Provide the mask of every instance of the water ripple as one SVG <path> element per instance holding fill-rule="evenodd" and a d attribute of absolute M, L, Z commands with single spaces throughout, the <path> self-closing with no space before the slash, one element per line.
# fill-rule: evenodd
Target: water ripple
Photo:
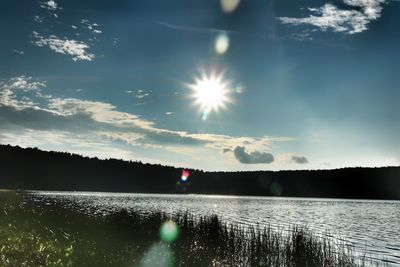
<path fill-rule="evenodd" d="M 241 197 L 197 195 L 168 195 L 138 194 L 71 192 L 33 192 L 33 200 L 47 203 L 58 202 L 67 207 L 90 214 L 104 215 L 124 209 L 133 210 L 147 214 L 160 211 L 170 214 L 187 211 L 195 215 L 207 215 L 213 213 L 218 215 L 228 222 L 261 227 L 268 224 L 279 230 L 287 230 L 290 226 L 297 225 L 306 226 L 318 234 L 325 235 L 327 234 L 353 244 L 356 252 L 362 255 L 378 255 L 379 259 L 395 266 L 400 266 L 400 201 L 392 201 L 353 200 L 331 199 L 280 198 L 260 197 Z"/>

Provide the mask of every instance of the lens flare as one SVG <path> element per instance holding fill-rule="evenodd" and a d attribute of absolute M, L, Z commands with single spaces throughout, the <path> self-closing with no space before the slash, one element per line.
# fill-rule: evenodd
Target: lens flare
<path fill-rule="evenodd" d="M 220 108 L 226 108 L 226 104 L 232 100 L 228 96 L 230 92 L 230 88 L 228 86 L 230 85 L 229 81 L 225 80 L 224 76 L 225 72 L 220 72 L 212 71 L 209 75 L 203 71 L 199 78 L 194 78 L 194 84 L 189 84 L 188 87 L 194 92 L 192 96 L 195 100 L 195 104 L 199 105 L 203 120 L 206 120 L 211 112 L 218 112 Z"/>
<path fill-rule="evenodd" d="M 215 52 L 220 55 L 225 54 L 229 48 L 229 45 L 230 43 L 228 35 L 224 33 L 219 33 L 221 34 L 218 34 L 215 40 L 214 47 Z"/>
<path fill-rule="evenodd" d="M 163 223 L 160 229 L 160 236 L 163 241 L 167 243 L 171 243 L 171 242 L 175 241 L 179 234 L 179 228 L 175 222 L 173 221 L 168 221 L 164 223 Z"/>
<path fill-rule="evenodd" d="M 144 254 L 142 260 L 141 258 L 140 266 L 143 267 L 167 266 L 174 266 L 174 253 L 169 246 L 169 245 L 162 242 L 160 242 L 151 246 Z"/>
<path fill-rule="evenodd" d="M 228 13 L 232 13 L 236 10 L 240 3 L 240 0 L 220 0 L 221 8 L 223 11 L 224 12 L 230 14 Z"/>
<path fill-rule="evenodd" d="M 191 173 L 187 170 L 183 170 L 182 172 L 181 179 L 183 182 L 186 182 L 190 174 Z"/>

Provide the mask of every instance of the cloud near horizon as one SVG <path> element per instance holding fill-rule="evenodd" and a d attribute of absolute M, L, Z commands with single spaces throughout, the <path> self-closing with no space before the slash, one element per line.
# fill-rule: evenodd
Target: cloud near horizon
<path fill-rule="evenodd" d="M 368 25 L 373 21 L 378 20 L 381 16 L 382 9 L 383 4 L 387 2 L 387 0 L 343 0 L 343 3 L 349 8 L 345 9 L 339 8 L 331 3 L 327 3 L 321 7 L 315 8 L 308 8 L 308 10 L 314 14 L 307 16 L 298 18 L 294 17 L 281 17 L 277 18 L 284 24 L 299 25 L 310 25 L 318 28 L 323 31 L 331 29 L 335 32 L 342 32 L 350 34 L 354 34 L 362 32 L 368 29 Z"/>
<path fill-rule="evenodd" d="M 305 164 L 309 163 L 308 159 L 306 157 L 302 156 L 300 156 L 292 155 L 291 158 L 292 162 L 294 162 L 298 164 Z"/>
<path fill-rule="evenodd" d="M 243 162 L 271 163 L 274 157 L 268 153 L 253 152 L 249 154 L 240 151 L 240 146 L 246 146 L 254 150 L 268 149 L 273 143 L 280 142 L 293 141 L 293 138 L 283 137 L 259 137 L 235 136 L 207 133 L 192 133 L 185 131 L 175 131 L 157 127 L 154 123 L 134 114 L 118 111 L 116 106 L 109 103 L 71 98 L 64 98 L 56 97 L 42 92 L 47 86 L 47 82 L 35 80 L 31 77 L 19 76 L 0 83 L 0 119 L 1 133 L 7 133 L 10 128 L 14 133 L 16 129 L 34 131 L 44 131 L 53 132 L 56 139 L 61 131 L 63 136 L 70 134 L 72 136 L 78 135 L 97 139 L 109 144 L 120 143 L 131 146 L 160 149 L 171 151 L 180 147 L 191 147 L 196 146 L 219 152 L 224 148 L 235 148 L 237 156 Z"/>
<path fill-rule="evenodd" d="M 253 151 L 249 153 L 245 151 L 245 147 L 243 146 L 237 146 L 233 151 L 235 157 L 240 163 L 245 164 L 268 164 L 273 162 L 274 160 L 274 156 L 270 153 L 265 152 Z"/>

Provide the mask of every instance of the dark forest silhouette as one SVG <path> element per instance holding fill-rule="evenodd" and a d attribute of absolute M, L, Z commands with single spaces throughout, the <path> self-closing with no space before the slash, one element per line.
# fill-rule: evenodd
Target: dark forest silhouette
<path fill-rule="evenodd" d="M 400 167 L 368 168 L 349 168 L 329 170 L 264 171 L 242 172 L 206 172 L 199 170 L 190 170 L 190 178 L 185 182 L 180 181 L 182 169 L 173 167 L 112 159 L 101 160 L 63 152 L 50 152 L 42 151 L 36 148 L 24 148 L 7 145 L 0 145 L 0 188 L 7 189 L 34 190 L 90 191 L 153 193 L 184 193 L 274 196 L 307 197 L 375 199 L 400 199 Z"/>

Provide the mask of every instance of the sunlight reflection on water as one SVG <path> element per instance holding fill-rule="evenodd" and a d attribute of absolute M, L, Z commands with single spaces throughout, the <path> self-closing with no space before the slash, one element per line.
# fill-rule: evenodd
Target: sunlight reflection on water
<path fill-rule="evenodd" d="M 392 262 L 394 266 L 400 266 L 400 201 L 345 200 L 339 199 L 325 199 L 250 197 L 195 195 L 167 195 L 145 194 L 101 193 L 77 192 L 34 192 L 34 201 L 59 202 L 70 208 L 90 214 L 108 214 L 122 209 L 133 210 L 146 214 L 160 211 L 170 214 L 187 211 L 194 215 L 205 215 L 216 214 L 228 222 L 233 222 L 245 225 L 267 225 L 284 230 L 293 225 L 306 226 L 319 234 L 324 234 L 328 233 L 338 238 L 352 243 L 357 251 L 377 254 Z"/>

